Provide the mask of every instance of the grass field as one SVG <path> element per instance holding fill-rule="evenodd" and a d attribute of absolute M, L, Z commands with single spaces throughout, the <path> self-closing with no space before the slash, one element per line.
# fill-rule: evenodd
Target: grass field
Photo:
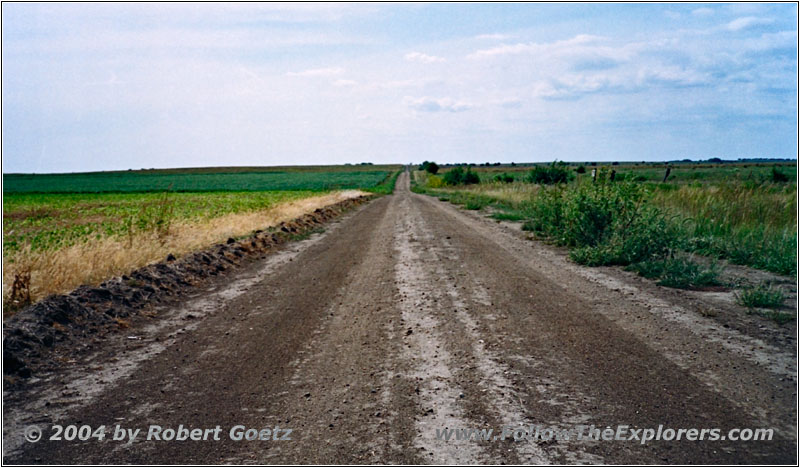
<path fill-rule="evenodd" d="M 40 175 L 4 174 L 3 213 L 3 295 L 8 299 L 14 278 L 20 274 L 30 274 L 30 290 L 34 301 L 48 294 L 67 291 L 83 283 L 95 283 L 163 258 L 168 254 L 180 255 L 232 237 L 239 237 L 318 208 L 366 192 L 390 194 L 401 166 L 355 166 L 259 168 L 211 168 Z"/>
<path fill-rule="evenodd" d="M 708 184 L 730 181 L 758 184 L 771 175 L 772 168 L 776 167 L 789 178 L 789 182 L 796 182 L 796 164 L 784 162 L 776 163 L 731 163 L 719 164 L 697 163 L 683 163 L 669 164 L 661 163 L 631 164 L 621 163 L 617 165 L 598 164 L 594 166 L 590 164 L 570 163 L 567 167 L 574 170 L 583 165 L 586 172 L 582 174 L 575 173 L 577 178 L 589 178 L 592 169 L 599 169 L 603 167 L 616 171 L 618 180 L 633 180 L 639 182 L 662 182 L 667 166 L 671 168 L 670 175 L 667 182 L 678 184 L 694 182 Z M 529 164 L 511 166 L 507 165 L 493 166 L 478 166 L 473 168 L 481 177 L 482 182 L 491 182 L 496 174 L 507 173 L 514 175 L 518 178 L 524 177 L 534 165 Z M 536 164 L 541 166 L 546 164 Z"/>
<path fill-rule="evenodd" d="M 666 183 L 662 183 L 666 166 L 644 165 L 584 166 L 585 172 L 578 173 L 576 164 L 563 167 L 568 173 L 568 183 L 549 186 L 525 181 L 532 167 L 489 166 L 472 168 L 480 175 L 481 184 L 461 186 L 441 186 L 442 174 L 433 177 L 422 172 L 415 173 L 415 190 L 438 196 L 471 209 L 493 208 L 495 218 L 524 221 L 526 228 L 557 243 L 571 248 L 573 259 L 588 264 L 625 264 L 649 260 L 655 246 L 661 256 L 683 251 L 721 259 L 785 275 L 796 274 L 797 221 L 796 212 L 796 164 L 744 163 L 740 164 L 671 164 L 671 173 Z M 591 169 L 597 169 L 606 178 L 615 170 L 615 182 L 592 183 Z M 513 177 L 514 182 L 497 182 L 500 173 Z"/>

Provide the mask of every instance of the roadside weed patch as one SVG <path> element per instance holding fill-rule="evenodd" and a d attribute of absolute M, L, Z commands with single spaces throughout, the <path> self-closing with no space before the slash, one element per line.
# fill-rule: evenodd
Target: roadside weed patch
<path fill-rule="evenodd" d="M 610 183 L 600 182 L 595 184 L 583 184 L 567 188 L 560 186 L 545 188 L 531 202 L 528 208 L 530 219 L 523 225 L 525 229 L 550 238 L 560 245 L 571 247 L 570 257 L 578 263 L 591 266 L 606 265 L 623 265 L 665 255 L 674 245 L 674 235 L 660 211 L 644 203 L 645 192 L 642 186 L 631 183 Z"/>
<path fill-rule="evenodd" d="M 750 308 L 780 308 L 785 300 L 785 294 L 778 288 L 766 283 L 762 283 L 756 286 L 746 287 L 736 293 L 736 300 L 738 304 Z"/>
<path fill-rule="evenodd" d="M 704 267 L 689 258 L 681 256 L 664 259 L 654 259 L 636 263 L 629 265 L 626 269 L 637 273 L 644 277 L 651 279 L 658 279 L 658 284 L 663 286 L 682 289 L 699 288 L 720 285 L 719 276 L 721 271 L 718 265 L 712 262 L 708 267 Z"/>

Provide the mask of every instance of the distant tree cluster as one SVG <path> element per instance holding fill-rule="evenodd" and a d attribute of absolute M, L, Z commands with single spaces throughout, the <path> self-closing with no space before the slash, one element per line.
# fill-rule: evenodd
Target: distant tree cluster
<path fill-rule="evenodd" d="M 716 157 L 715 157 L 704 160 L 698 159 L 699 160 L 694 160 L 687 158 L 676 160 L 666 161 L 666 163 L 682 163 L 705 164 L 718 164 L 753 163 L 774 162 L 772 163 L 781 162 L 793 162 L 797 160 L 790 158 L 771 158 L 767 157 L 757 158 L 739 158 L 736 160 L 727 160 Z M 663 162 L 652 162 L 649 164 L 663 164 Z"/>
<path fill-rule="evenodd" d="M 427 171 L 431 174 L 437 174 L 439 170 L 439 166 L 434 162 L 430 161 L 425 161 L 419 166 L 419 170 Z"/>

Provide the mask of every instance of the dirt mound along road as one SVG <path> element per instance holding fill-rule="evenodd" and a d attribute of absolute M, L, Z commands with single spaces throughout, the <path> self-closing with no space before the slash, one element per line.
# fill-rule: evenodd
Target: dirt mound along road
<path fill-rule="evenodd" d="M 74 344 L 110 329 L 128 328 L 128 318 L 162 302 L 178 300 L 201 281 L 239 266 L 244 262 L 260 257 L 277 246 L 322 227 L 324 223 L 365 202 L 372 197 L 364 196 L 342 201 L 287 222 L 283 222 L 268 231 L 258 231 L 243 240 L 230 239 L 225 243 L 177 259 L 171 255 L 163 262 L 152 264 L 120 277 L 113 278 L 96 287 L 82 286 L 68 294 L 51 296 L 17 313 L 4 324 L 3 356 L 5 373 L 25 378 L 30 377 L 34 367 L 54 366 L 52 348 L 70 343 Z M 64 360 L 71 350 L 67 347 L 58 357 Z"/>
<path fill-rule="evenodd" d="M 724 327 L 696 312 L 679 297 L 646 288 L 610 269 L 588 270 L 569 263 L 558 250 L 525 240 L 520 233 L 409 190 L 407 172 L 399 178 L 396 192 L 355 209 L 325 231 L 215 280 L 214 287 L 174 307 L 159 309 L 158 326 L 131 328 L 139 339 L 107 338 L 92 359 L 79 360 L 5 395 L 4 433 L 5 463 L 441 463 L 781 463 L 796 464 L 796 354 L 792 338 L 785 344 Z M 776 428 L 771 442 L 599 441 L 443 441 L 436 438 L 436 429 L 483 429 L 530 424 L 561 427 L 583 424 L 600 428 L 628 425 L 639 428 Z M 156 443 L 140 440 L 131 443 L 43 441 L 33 444 L 21 440 L 21 430 L 30 423 L 45 427 L 54 423 L 134 427 L 162 426 L 292 428 L 292 441 L 218 441 Z"/>

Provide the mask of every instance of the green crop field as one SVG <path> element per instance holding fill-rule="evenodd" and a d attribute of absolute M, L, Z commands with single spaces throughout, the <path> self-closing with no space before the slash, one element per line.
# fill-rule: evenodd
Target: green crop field
<path fill-rule="evenodd" d="M 317 172 L 305 171 L 225 172 L 194 172 L 144 171 L 62 174 L 3 174 L 4 195 L 18 193 L 101 193 L 124 192 L 159 192 L 163 191 L 180 192 L 304 190 L 320 191 L 342 189 L 368 189 L 376 186 L 389 177 L 392 171 L 384 170 L 362 170 L 358 171 L 337 171 Z"/>
<path fill-rule="evenodd" d="M 11 283 L 21 276 L 28 278 L 29 290 L 34 299 L 53 293 L 62 292 L 81 284 L 97 282 L 111 275 L 123 273 L 173 253 L 179 255 L 234 236 L 240 236 L 351 196 L 338 191 L 354 189 L 381 194 L 391 193 L 402 166 L 361 165 L 301 167 L 201 168 L 59 174 L 3 174 L 3 295 L 9 299 Z M 17 298 L 7 304 L 25 305 Z"/>
<path fill-rule="evenodd" d="M 3 210 L 4 254 L 9 255 L 27 246 L 32 250 L 55 249 L 88 239 L 122 235 L 156 229 L 160 226 L 175 221 L 218 217 L 226 214 L 265 210 L 278 203 L 299 199 L 337 189 L 358 189 L 382 193 L 390 191 L 400 166 L 355 166 L 286 167 L 278 168 L 206 168 L 60 174 L 4 174 Z"/>
<path fill-rule="evenodd" d="M 260 192 L 156 193 L 51 194 L 20 194 L 4 195 L 3 230 L 4 234 L 3 255 L 12 255 L 24 246 L 30 246 L 31 250 L 53 250 L 82 241 L 109 236 L 125 236 L 132 232 L 141 232 L 155 229 L 167 222 L 213 218 L 232 213 L 240 213 L 267 209 L 279 203 L 308 197 L 319 193 L 310 191 L 264 191 Z"/>

